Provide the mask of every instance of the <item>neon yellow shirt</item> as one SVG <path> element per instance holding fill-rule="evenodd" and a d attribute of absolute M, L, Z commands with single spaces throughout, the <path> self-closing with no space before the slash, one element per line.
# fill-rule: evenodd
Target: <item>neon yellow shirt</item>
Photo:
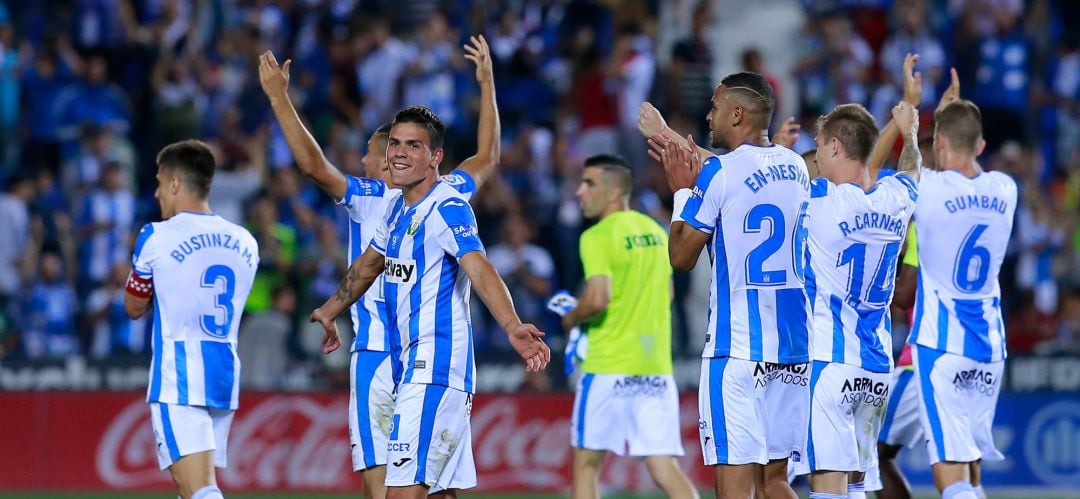
<path fill-rule="evenodd" d="M 916 236 L 915 223 L 910 223 L 907 236 L 907 246 L 902 260 L 902 264 L 918 268 L 919 267 L 918 258 L 918 248 Z"/>
<path fill-rule="evenodd" d="M 582 368 L 584 372 L 602 374 L 655 375 L 672 373 L 671 342 L 671 285 L 672 269 L 669 262 L 667 233 L 657 222 L 642 213 L 630 210 L 612 213 L 583 233 L 580 242 L 580 250 L 586 279 L 597 276 L 611 277 L 611 299 L 606 310 L 588 322 L 588 349 Z"/>

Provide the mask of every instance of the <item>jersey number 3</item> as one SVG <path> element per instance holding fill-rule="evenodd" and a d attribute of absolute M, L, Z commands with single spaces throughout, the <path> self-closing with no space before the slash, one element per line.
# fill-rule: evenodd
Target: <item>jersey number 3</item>
<path fill-rule="evenodd" d="M 200 324 L 203 330 L 211 336 L 218 338 L 225 338 L 229 335 L 234 317 L 233 297 L 235 290 L 235 274 L 231 268 L 223 265 L 214 265 L 207 268 L 202 277 L 201 284 L 202 288 L 209 288 L 215 291 L 219 290 L 218 281 L 224 281 L 224 289 L 215 295 L 215 307 L 218 312 L 201 316 Z"/>

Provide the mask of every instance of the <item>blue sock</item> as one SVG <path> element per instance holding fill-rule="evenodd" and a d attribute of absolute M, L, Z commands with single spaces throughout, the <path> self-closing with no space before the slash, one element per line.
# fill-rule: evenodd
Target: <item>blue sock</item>
<path fill-rule="evenodd" d="M 847 495 L 836 494 L 817 492 L 810 492 L 810 499 L 847 499 Z"/>
<path fill-rule="evenodd" d="M 847 499 L 868 499 L 865 490 L 865 482 L 857 482 L 855 483 L 848 483 L 848 492 Z"/>
<path fill-rule="evenodd" d="M 961 481 L 953 484 L 946 488 L 942 493 L 942 499 L 978 499 L 978 496 L 975 490 L 969 482 L 965 481 Z"/>
<path fill-rule="evenodd" d="M 222 491 L 217 486 L 212 485 L 201 488 L 192 495 L 191 499 L 224 499 Z"/>

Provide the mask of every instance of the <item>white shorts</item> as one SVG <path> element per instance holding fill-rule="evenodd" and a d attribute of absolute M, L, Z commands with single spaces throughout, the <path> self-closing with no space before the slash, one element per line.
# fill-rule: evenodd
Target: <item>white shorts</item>
<path fill-rule="evenodd" d="M 398 388 L 388 445 L 387 460 L 386 485 L 399 487 L 420 484 L 428 485 L 432 493 L 442 490 L 470 488 L 476 486 L 476 474 L 471 443 L 470 421 L 473 394 L 439 385 L 402 383 Z"/>
<path fill-rule="evenodd" d="M 350 376 L 349 431 L 353 470 L 358 471 L 387 464 L 387 448 L 394 410 L 394 386 L 389 352 L 365 351 L 354 351 L 351 356 Z"/>
<path fill-rule="evenodd" d="M 769 461 L 789 458 L 796 462 L 801 461 L 809 415 L 809 363 L 782 365 L 724 357 L 703 359 L 699 389 L 699 435 L 705 465 L 725 464 L 736 465 L 754 463 L 765 464 Z"/>
<path fill-rule="evenodd" d="M 942 461 L 967 463 L 982 459 L 989 460 L 1001 460 L 1005 457 L 995 448 L 991 429 L 1001 384 L 1004 361 L 985 363 L 961 356 L 915 345 L 912 352 L 920 394 L 923 402 L 920 406 L 920 420 L 927 437 L 927 447 L 931 464 Z"/>
<path fill-rule="evenodd" d="M 684 451 L 681 443 L 678 392 L 672 375 L 630 375 L 585 373 L 578 382 L 571 422 L 571 445 L 576 448 L 614 452 L 618 455 L 645 456 L 682 456 Z"/>
<path fill-rule="evenodd" d="M 907 368 L 896 368 L 891 375 L 891 385 L 889 399 L 879 435 L 878 441 L 890 446 L 900 446 L 911 448 L 925 443 L 926 439 L 919 418 L 919 386 L 913 369 Z"/>
<path fill-rule="evenodd" d="M 864 472 L 877 466 L 877 446 L 878 434 L 888 402 L 890 374 L 871 372 L 860 367 L 848 364 L 813 361 L 811 377 L 811 404 L 807 450 L 807 462 L 810 472 L 825 471 L 851 471 Z"/>
<path fill-rule="evenodd" d="M 226 409 L 215 409 L 198 406 L 190 406 L 150 402 L 152 424 L 160 469 L 165 470 L 184 456 L 214 450 L 214 463 L 216 467 L 223 468 L 227 466 L 227 440 L 235 411 Z"/>
<path fill-rule="evenodd" d="M 918 383 L 913 369 L 909 367 L 898 367 L 892 371 L 889 398 L 877 442 L 890 446 L 899 446 L 911 448 L 921 444 L 925 445 L 926 440 L 920 421 L 919 396 Z M 866 492 L 881 490 L 883 486 L 880 480 L 880 455 L 878 465 L 867 470 L 864 483 Z"/>

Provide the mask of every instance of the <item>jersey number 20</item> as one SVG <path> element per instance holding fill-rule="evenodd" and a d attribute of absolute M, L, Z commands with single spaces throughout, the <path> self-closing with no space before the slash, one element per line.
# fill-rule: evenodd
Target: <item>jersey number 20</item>
<path fill-rule="evenodd" d="M 201 282 L 202 287 L 217 291 L 219 279 L 224 281 L 224 290 L 215 295 L 215 308 L 220 312 L 213 314 L 202 315 L 200 322 L 202 329 L 211 336 L 219 338 L 226 338 L 231 330 L 234 314 L 233 297 L 235 289 L 235 274 L 230 267 L 222 265 L 214 265 L 207 268 L 202 277 Z"/>
<path fill-rule="evenodd" d="M 744 224 L 744 233 L 757 233 L 763 231 L 763 222 L 768 219 L 771 225 L 768 237 L 747 255 L 746 266 L 746 276 L 747 284 L 759 286 L 778 286 L 787 284 L 787 270 L 764 270 L 763 265 L 772 255 L 782 248 L 785 238 L 784 228 L 785 224 L 784 212 L 778 206 L 771 204 L 762 204 L 754 207 L 747 214 Z M 805 265 L 805 247 L 807 235 L 806 218 L 808 203 L 804 202 L 801 205 L 792 236 L 792 267 L 799 282 L 804 281 Z"/>

